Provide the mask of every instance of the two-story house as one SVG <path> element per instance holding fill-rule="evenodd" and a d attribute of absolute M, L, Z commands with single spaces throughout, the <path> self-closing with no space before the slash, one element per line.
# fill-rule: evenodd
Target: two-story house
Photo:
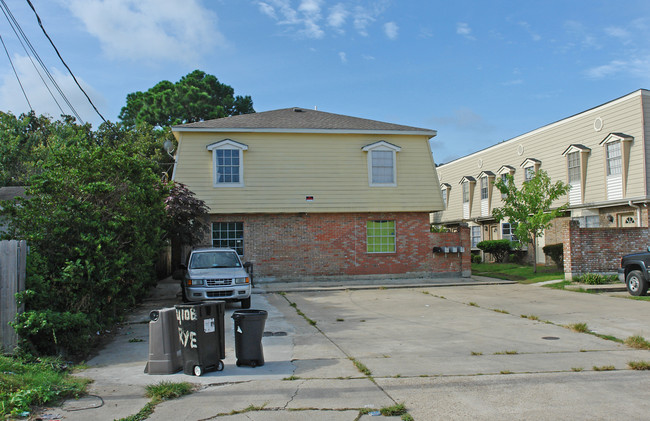
<path fill-rule="evenodd" d="M 433 257 L 429 212 L 442 210 L 442 198 L 429 141 L 437 133 L 433 130 L 399 125 L 302 108 L 288 108 L 187 124 L 173 127 L 178 143 L 174 180 L 184 183 L 209 206 L 211 228 L 209 244 L 234 248 L 247 261 L 253 261 L 257 278 L 294 278 L 385 274 L 419 276 L 451 270 Z"/>
<path fill-rule="evenodd" d="M 556 202 L 555 207 L 568 202 L 569 207 L 565 217 L 558 219 L 538 242 L 538 263 L 545 261 L 541 248 L 546 244 L 562 243 L 569 219 L 577 220 L 582 227 L 599 227 L 606 228 L 647 226 L 647 208 L 650 196 L 650 91 L 639 90 L 632 93 L 445 164 L 438 167 L 445 210 L 432 215 L 434 223 L 450 227 L 463 221 L 470 225 L 472 247 L 482 240 L 513 239 L 513 228 L 508 221 L 497 222 L 492 216 L 492 210 L 502 205 L 501 192 L 494 187 L 494 181 L 512 175 L 519 186 L 540 169 L 545 170 L 553 181 L 561 180 L 571 186 L 569 194 Z"/>

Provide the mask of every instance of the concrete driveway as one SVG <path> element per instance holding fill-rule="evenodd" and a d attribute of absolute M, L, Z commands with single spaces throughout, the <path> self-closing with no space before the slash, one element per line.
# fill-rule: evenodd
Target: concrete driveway
<path fill-rule="evenodd" d="M 415 420 L 452 419 L 647 419 L 650 413 L 650 372 L 629 370 L 628 361 L 650 361 L 650 350 L 636 350 L 591 334 L 573 332 L 562 325 L 585 323 L 590 331 L 623 339 L 636 334 L 650 339 L 650 303 L 609 296 L 553 290 L 532 285 L 456 285 L 452 280 L 414 288 L 332 289 L 323 291 L 268 292 L 253 296 L 253 307 L 269 311 L 266 330 L 270 334 L 263 339 L 266 366 L 253 368 L 235 366 L 230 314 L 237 307 L 229 307 L 226 316 L 226 367 L 223 372 L 207 374 L 199 378 L 185 375 L 151 376 L 141 373 L 147 358 L 147 325 L 135 322 L 118 335 L 115 341 L 88 363 L 91 367 L 80 374 L 95 379 L 91 392 L 98 396 L 70 402 L 51 410 L 65 419 L 115 419 L 136 413 L 145 403 L 143 385 L 166 381 L 186 381 L 198 384 L 195 394 L 159 404 L 149 420 L 189 419 L 264 420 L 349 420 L 374 418 L 366 414 L 359 418 L 361 408 L 377 409 L 402 403 Z M 148 305 L 170 304 L 164 296 Z M 146 342 L 128 342 L 139 337 Z M 143 307 L 140 318 L 149 313 Z"/>

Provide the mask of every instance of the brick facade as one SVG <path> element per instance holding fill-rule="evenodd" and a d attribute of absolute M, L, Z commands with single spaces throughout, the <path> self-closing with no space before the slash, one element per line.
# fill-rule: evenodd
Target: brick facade
<path fill-rule="evenodd" d="M 340 213 L 211 215 L 211 222 L 243 222 L 244 238 L 244 260 L 254 263 L 255 278 L 263 280 L 284 279 L 298 280 L 319 278 L 354 277 L 370 277 L 377 275 L 396 277 L 470 276 L 471 270 L 469 227 L 461 226 L 457 232 L 441 233 L 431 233 L 429 227 L 429 214 L 421 212 L 405 212 L 401 213 Z M 368 253 L 366 241 L 366 222 L 379 220 L 395 220 L 396 253 Z M 434 246 L 441 247 L 464 247 L 464 253 L 432 253 Z"/>
<path fill-rule="evenodd" d="M 615 273 L 620 264 L 620 259 L 622 255 L 636 252 L 645 251 L 650 243 L 650 229 L 647 225 L 648 219 L 648 209 L 644 208 L 641 211 L 641 222 L 647 224 L 643 227 L 629 228 L 580 228 L 577 221 L 572 221 L 566 225 L 566 230 L 564 234 L 564 263 L 565 279 L 570 280 L 575 276 L 587 273 Z"/>

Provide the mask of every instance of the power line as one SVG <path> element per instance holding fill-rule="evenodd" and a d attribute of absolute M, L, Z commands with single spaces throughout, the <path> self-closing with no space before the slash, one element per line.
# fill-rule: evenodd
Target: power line
<path fill-rule="evenodd" d="M 84 124 L 83 120 L 77 112 L 72 104 L 68 99 L 42 60 L 17 21 L 11 12 L 4 0 L 0 0 L 0 2 L 3 6 L 3 12 L 14 32 L 18 38 L 31 61 L 31 57 L 25 46 L 26 44 L 47 76 L 50 81 L 56 89 L 78 120 L 83 124 Z M 36 68 L 37 72 L 43 81 L 46 87 L 59 107 L 59 108 L 63 114 L 63 111 L 61 107 L 40 74 Z M 23 39 L 25 42 L 23 45 Z"/>
<path fill-rule="evenodd" d="M 31 111 L 33 111 L 33 109 L 26 94 L 12 61 L 1 35 L 0 36 L 0 42 L 2 42 L 3 47 L 6 53 L 17 80 L 19 84 L 25 98 L 29 106 Z"/>
<path fill-rule="evenodd" d="M 30 0 L 27 0 L 27 2 L 33 11 L 37 19 L 38 23 L 42 30 L 45 35 L 54 49 L 57 55 L 72 77 L 79 88 L 83 93 L 86 97 L 88 101 L 96 112 L 105 123 L 107 121 L 98 110 L 88 95 L 78 82 L 75 76 L 69 67 L 63 59 L 55 45 L 47 33 L 44 27 L 38 14 L 35 9 Z M 4 3 L 4 0 L 1 1 Z"/>

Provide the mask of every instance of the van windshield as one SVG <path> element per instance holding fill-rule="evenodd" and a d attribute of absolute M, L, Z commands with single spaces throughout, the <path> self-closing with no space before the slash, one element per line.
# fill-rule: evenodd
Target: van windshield
<path fill-rule="evenodd" d="M 225 268 L 239 268 L 241 265 L 236 253 L 227 251 L 228 252 L 203 252 L 193 253 L 190 261 L 189 268 L 192 269 Z"/>

